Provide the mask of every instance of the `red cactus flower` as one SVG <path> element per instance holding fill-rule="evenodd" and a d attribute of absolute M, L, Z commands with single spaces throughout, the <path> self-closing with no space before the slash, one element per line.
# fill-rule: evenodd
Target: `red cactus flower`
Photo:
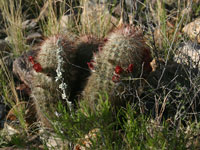
<path fill-rule="evenodd" d="M 34 66 L 34 58 L 31 56 L 29 56 L 29 60 Z"/>
<path fill-rule="evenodd" d="M 113 74 L 112 81 L 116 83 L 117 82 L 119 82 L 120 78 L 120 76 L 114 75 Z"/>
<path fill-rule="evenodd" d="M 106 38 L 104 38 L 104 42 L 107 42 L 109 40 Z"/>
<path fill-rule="evenodd" d="M 37 72 L 41 72 L 42 70 L 42 68 L 40 64 L 38 63 L 37 63 L 33 65 L 34 70 Z"/>
<path fill-rule="evenodd" d="M 94 68 L 93 62 L 88 62 L 87 64 L 90 69 L 93 70 Z"/>
<path fill-rule="evenodd" d="M 133 72 L 134 65 L 133 64 L 129 64 L 128 68 L 127 69 L 128 72 Z"/>
<path fill-rule="evenodd" d="M 116 66 L 115 71 L 116 74 L 119 74 L 123 72 L 124 71 L 120 66 Z"/>

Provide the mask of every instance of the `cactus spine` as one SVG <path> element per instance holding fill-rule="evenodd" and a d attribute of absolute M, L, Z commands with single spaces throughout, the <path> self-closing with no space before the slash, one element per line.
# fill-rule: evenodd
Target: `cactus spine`
<path fill-rule="evenodd" d="M 148 68 L 149 64 L 151 60 L 150 52 L 143 38 L 141 30 L 138 30 L 136 27 L 128 25 L 129 26 L 123 26 L 117 29 L 108 36 L 107 40 L 102 49 L 99 53 L 94 56 L 94 71 L 90 77 L 89 76 L 88 82 L 83 93 L 83 97 L 87 102 L 93 108 L 97 102 L 98 97 L 98 93 L 104 92 L 108 93 L 110 102 L 116 105 L 116 104 L 123 102 L 122 101 L 127 99 L 128 92 L 134 92 L 129 90 L 130 88 L 133 90 L 137 89 L 136 82 L 129 80 L 124 80 L 130 77 L 135 78 L 140 76 L 143 68 Z M 148 56 L 150 58 L 145 58 Z"/>

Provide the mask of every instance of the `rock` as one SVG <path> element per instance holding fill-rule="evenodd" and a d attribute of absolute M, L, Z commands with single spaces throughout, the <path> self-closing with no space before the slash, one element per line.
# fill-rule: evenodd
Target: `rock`
<path fill-rule="evenodd" d="M 76 144 L 74 148 L 74 150 L 83 150 L 90 149 L 92 144 L 92 142 L 97 142 L 97 135 L 100 134 L 100 129 L 98 128 L 96 128 L 94 129 L 88 132 L 90 133 L 86 134 L 84 138 L 79 141 L 81 144 Z"/>
<path fill-rule="evenodd" d="M 29 34 L 26 38 L 27 43 L 31 43 L 29 44 L 34 45 L 38 43 L 41 43 L 42 41 L 43 36 L 39 33 L 38 32 L 34 32 L 34 33 Z"/>
<path fill-rule="evenodd" d="M 200 69 L 200 45 L 195 43 L 189 42 L 184 42 L 186 43 L 182 43 L 180 47 L 178 49 L 177 54 L 175 54 L 174 58 L 175 62 L 189 66 L 191 68 L 196 68 Z"/>
<path fill-rule="evenodd" d="M 52 150 L 50 149 L 54 150 L 53 149 L 61 150 L 68 149 L 72 149 L 70 148 L 69 148 L 71 144 L 70 143 L 69 141 L 59 138 L 56 134 L 43 128 L 42 128 L 39 130 L 40 138 L 43 142 L 48 148 L 48 149 Z"/>
<path fill-rule="evenodd" d="M 197 18 L 197 19 L 190 23 L 185 26 L 182 30 L 183 32 L 189 36 L 191 40 L 194 40 L 198 42 L 199 44 L 200 42 L 200 18 Z"/>
<path fill-rule="evenodd" d="M 37 54 L 37 49 L 35 50 L 29 51 L 24 53 L 23 55 L 16 59 L 13 63 L 13 72 L 17 77 L 18 75 L 19 79 L 29 87 L 31 87 L 33 78 L 34 71 L 32 65 L 29 60 L 29 56 L 35 57 Z"/>
<path fill-rule="evenodd" d="M 85 0 L 83 4 L 83 12 L 81 15 L 81 23 L 83 27 L 83 30 L 87 33 L 100 33 L 102 37 L 105 34 L 115 26 L 118 24 L 118 20 L 110 14 L 109 10 L 108 9 L 108 5 L 103 3 L 104 4 L 99 3 L 95 3 L 90 1 L 87 1 Z"/>
<path fill-rule="evenodd" d="M 37 21 L 33 19 L 29 20 L 27 20 L 23 22 L 22 23 L 22 28 L 25 29 L 31 30 L 32 29 L 36 28 L 37 24 Z"/>
<path fill-rule="evenodd" d="M 60 24 L 62 28 L 66 28 L 67 26 L 71 26 L 75 25 L 75 16 L 72 14 L 68 15 L 63 15 L 60 20 Z"/>
<path fill-rule="evenodd" d="M 91 5 L 90 8 L 92 7 L 96 7 L 98 5 L 102 5 L 103 7 L 106 6 L 107 10 L 112 14 L 112 18 L 114 16 L 119 18 L 120 16 L 121 18 L 122 12 L 122 11 L 126 12 L 129 18 L 130 23 L 133 23 L 133 12 L 135 5 L 137 5 L 135 1 L 133 0 L 125 0 L 123 5 L 126 5 L 122 7 L 124 8 L 121 7 L 121 5 L 120 0 L 82 0 L 82 4 L 84 7 L 84 5 L 89 3 Z M 144 1 L 140 1 L 141 4 Z"/>
<path fill-rule="evenodd" d="M 5 123 L 4 127 L 3 132 L 6 133 L 7 137 L 7 139 L 12 138 L 10 136 L 17 134 L 21 133 L 20 132 L 20 131 L 16 129 L 13 125 L 6 123 Z"/>
<path fill-rule="evenodd" d="M 63 15 L 61 18 L 59 24 L 60 22 L 60 29 L 61 27 L 60 32 L 63 34 L 68 35 L 68 38 L 69 36 L 71 40 L 75 40 L 76 38 L 75 34 L 72 33 L 68 30 L 71 28 L 75 26 L 76 26 L 77 16 L 74 15 L 74 14 L 71 14 L 67 15 Z"/>

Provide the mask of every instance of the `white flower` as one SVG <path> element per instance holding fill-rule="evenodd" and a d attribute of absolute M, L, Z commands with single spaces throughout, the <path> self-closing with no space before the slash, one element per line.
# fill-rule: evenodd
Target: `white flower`
<path fill-rule="evenodd" d="M 58 117 L 62 116 L 60 115 L 62 114 L 60 114 L 56 111 L 55 110 L 55 115 Z"/>
<path fill-rule="evenodd" d="M 65 93 L 63 93 L 62 96 L 63 99 L 66 99 L 67 98 Z"/>
<path fill-rule="evenodd" d="M 63 51 L 61 43 L 61 39 L 58 39 L 57 44 L 58 48 L 57 49 L 56 55 L 57 53 L 56 59 L 57 57 L 57 67 L 56 71 L 57 75 L 55 78 L 56 83 L 57 82 L 59 81 L 62 83 L 59 86 L 60 90 L 61 88 L 62 94 L 62 99 L 65 99 L 67 103 L 70 110 L 71 112 L 72 104 L 68 99 L 67 94 L 66 96 L 66 91 L 67 87 L 68 87 L 66 83 L 64 83 L 64 79 L 62 75 L 64 71 L 63 67 L 64 61 L 63 56 L 62 58 L 61 54 Z"/>

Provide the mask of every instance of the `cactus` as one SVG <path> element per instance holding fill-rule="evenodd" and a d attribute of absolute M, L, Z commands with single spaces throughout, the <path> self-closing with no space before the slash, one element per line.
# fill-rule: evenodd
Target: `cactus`
<path fill-rule="evenodd" d="M 37 114 L 39 119 L 44 126 L 49 127 L 51 126 L 50 122 L 48 117 L 53 118 L 56 112 L 56 104 L 58 104 L 59 100 L 63 100 L 62 101 L 64 105 L 66 101 L 62 99 L 61 94 L 64 91 L 59 91 L 59 88 L 62 83 L 66 84 L 66 96 L 69 96 L 71 91 L 71 87 L 73 83 L 76 78 L 76 68 L 73 66 L 76 54 L 73 47 L 73 43 L 68 40 L 62 36 L 52 36 L 44 41 L 41 45 L 36 57 L 34 58 L 30 58 L 31 63 L 34 64 L 33 66 L 36 71 L 34 72 L 32 84 L 32 92 L 31 96 L 35 102 Z M 61 70 L 58 69 L 59 62 L 58 55 L 60 55 L 59 59 L 64 59 L 60 62 L 62 62 Z M 57 77 L 62 73 L 60 78 Z M 58 81 L 56 83 L 56 76 Z"/>
<path fill-rule="evenodd" d="M 57 51 L 55 50 L 59 49 L 59 45 L 58 40 L 60 40 L 60 43 L 63 48 L 62 56 L 65 60 L 63 61 L 69 61 L 67 62 L 73 63 L 73 61 L 75 57 L 75 51 L 73 47 L 73 43 L 65 37 L 60 35 L 56 35 L 58 36 L 53 36 L 48 38 L 41 44 L 39 53 L 38 54 L 36 58 L 36 61 L 41 64 L 41 65 L 43 69 L 47 69 L 49 68 L 55 70 L 57 70 L 56 69 L 58 65 L 57 57 Z M 67 65 L 70 63 L 66 63 Z"/>
<path fill-rule="evenodd" d="M 121 105 L 124 101 L 128 99 L 127 95 L 131 95 L 131 99 L 133 99 L 133 92 L 137 89 L 139 85 L 136 81 L 132 80 L 133 78 L 137 78 L 141 76 L 142 72 L 148 73 L 151 69 L 150 64 L 151 58 L 150 51 L 148 47 L 145 43 L 141 30 L 133 26 L 127 25 L 126 27 L 125 25 L 120 27 L 114 31 L 108 36 L 106 41 L 102 49 L 99 53 L 94 56 L 94 63 L 92 63 L 92 69 L 94 69 L 92 75 L 89 77 L 88 82 L 83 92 L 83 98 L 89 105 L 93 109 L 98 101 L 98 94 L 104 92 L 108 93 L 109 99 L 113 105 Z M 130 76 L 131 80 L 129 80 Z"/>
<path fill-rule="evenodd" d="M 39 120 L 41 121 L 43 125 L 47 127 L 51 127 L 50 122 L 51 118 L 55 116 L 56 109 L 55 105 L 58 101 L 62 99 L 61 95 L 58 91 L 60 83 L 55 81 L 57 66 L 58 68 L 57 52 L 59 48 L 58 43 L 59 39 L 63 48 L 61 55 L 64 60 L 63 68 L 64 70 L 63 75 L 64 79 L 64 83 L 67 83 L 67 93 L 70 97 L 69 96 L 69 100 L 73 102 L 76 97 L 82 90 L 85 84 L 86 79 L 90 75 L 90 71 L 87 64 L 91 59 L 93 55 L 93 52 L 96 52 L 101 42 L 101 40 L 92 36 L 86 36 L 79 37 L 75 43 L 71 42 L 64 37 L 60 36 L 53 36 L 45 40 L 41 45 L 36 57 L 32 60 L 41 65 L 42 70 L 38 72 L 34 72 L 34 75 L 32 83 L 32 98 L 34 99 Z"/>

